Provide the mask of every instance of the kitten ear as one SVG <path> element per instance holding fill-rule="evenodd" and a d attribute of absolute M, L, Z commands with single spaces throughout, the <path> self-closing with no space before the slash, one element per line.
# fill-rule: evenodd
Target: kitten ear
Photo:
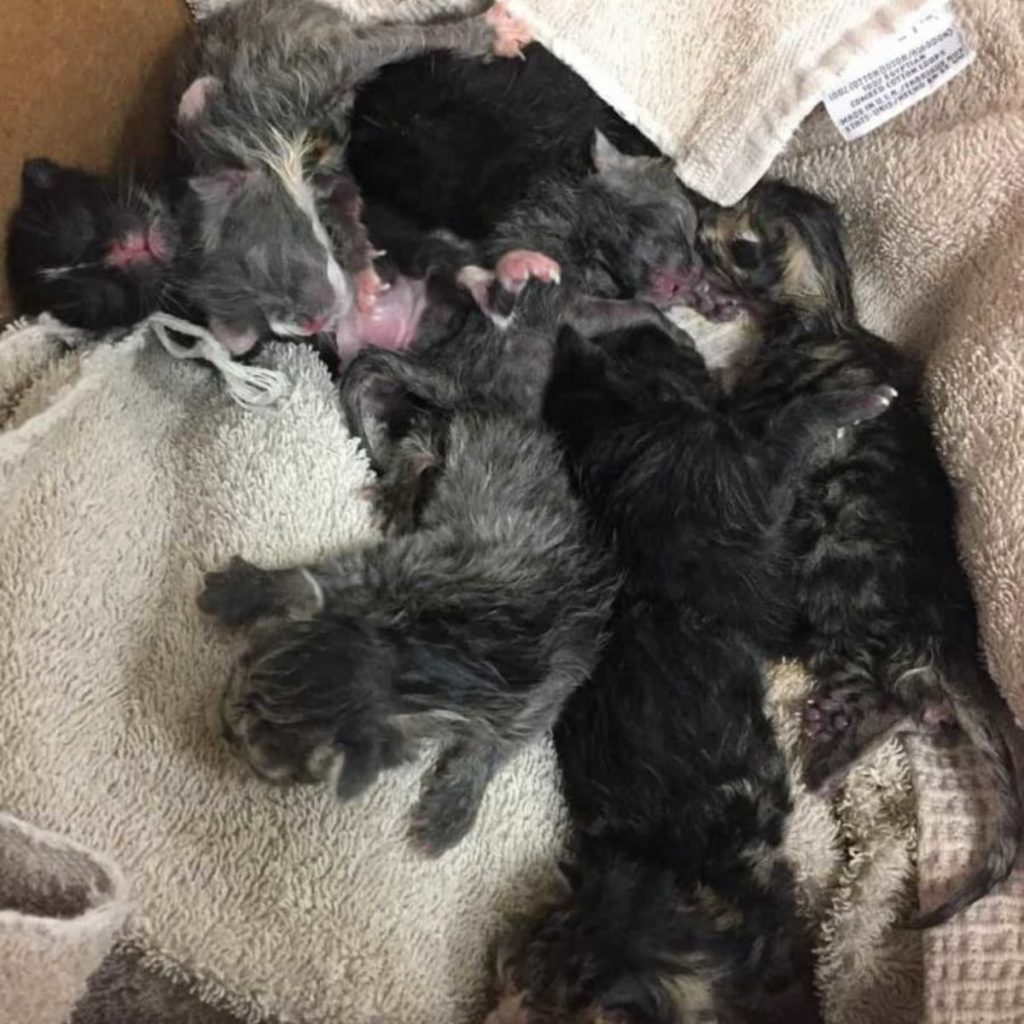
<path fill-rule="evenodd" d="M 572 862 L 564 859 L 556 860 L 557 877 L 560 884 L 562 884 L 570 894 L 579 888 L 582 875 L 578 866 Z"/>
<path fill-rule="evenodd" d="M 59 177 L 60 167 L 46 158 L 36 158 L 25 161 L 22 170 L 22 181 L 23 187 L 41 189 L 49 189 L 55 186 Z"/>
<path fill-rule="evenodd" d="M 623 153 L 599 130 L 595 130 L 595 135 L 592 154 L 595 170 L 600 175 L 605 176 L 626 171 L 635 166 L 641 158 L 633 157 Z"/>
<path fill-rule="evenodd" d="M 212 204 L 223 201 L 231 197 L 254 172 L 236 169 L 222 170 L 212 175 L 191 178 L 188 183 L 193 192 L 205 203 Z"/>
<path fill-rule="evenodd" d="M 177 120 L 179 125 L 186 126 L 194 122 L 204 113 L 211 98 L 221 87 L 221 81 L 213 76 L 203 76 L 193 81 L 186 89 L 180 98 L 177 113 Z"/>

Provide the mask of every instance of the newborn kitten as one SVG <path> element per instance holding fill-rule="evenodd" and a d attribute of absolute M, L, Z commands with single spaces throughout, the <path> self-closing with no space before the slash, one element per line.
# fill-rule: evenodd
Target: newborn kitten
<path fill-rule="evenodd" d="M 585 343 L 569 330 L 562 335 L 545 413 L 560 435 L 581 496 L 619 559 L 626 576 L 612 615 L 611 636 L 591 680 L 571 696 L 556 727 L 555 741 L 576 842 L 566 893 L 521 927 L 499 955 L 500 1002 L 488 1024 L 672 1024 L 735 1020 L 785 1022 L 819 1020 L 781 839 L 790 801 L 785 763 L 764 712 L 763 664 L 783 625 L 784 543 L 779 526 L 789 512 L 792 490 L 819 444 L 844 425 L 882 413 L 892 399 L 891 388 L 858 389 L 828 400 L 799 400 L 777 416 L 764 442 L 747 436 L 719 411 L 718 392 L 690 341 L 666 324 L 620 329 Z"/>
<path fill-rule="evenodd" d="M 117 182 L 38 158 L 27 161 L 22 170 L 22 200 L 11 220 L 8 238 L 8 274 L 18 310 L 27 314 L 50 313 L 71 326 L 97 330 L 130 325 L 173 300 L 174 264 L 181 245 L 168 196 L 132 182 Z"/>
<path fill-rule="evenodd" d="M 679 302 L 699 273 L 694 267 L 695 209 L 674 176 L 669 160 L 625 156 L 598 132 L 593 143 L 594 171 L 576 184 L 568 179 L 543 182 L 483 243 L 470 243 L 442 231 L 422 234 L 397 215 L 373 210 L 370 223 L 375 237 L 384 241 L 403 274 L 394 296 L 382 296 L 378 312 L 380 323 L 409 322 L 410 294 L 417 296 L 417 318 L 430 308 L 466 309 L 452 295 L 453 285 L 466 291 L 498 330 L 482 331 L 474 321 L 464 331 L 439 315 L 408 332 L 425 359 L 462 375 L 469 364 L 477 383 L 491 381 L 490 390 L 516 391 L 521 410 L 536 416 L 550 369 L 556 325 L 560 321 L 575 322 L 592 298 L 641 298 L 660 306 Z M 513 340 L 500 335 L 511 323 L 519 329 Z"/>
<path fill-rule="evenodd" d="M 927 419 L 919 366 L 889 343 L 865 330 L 858 322 L 839 219 L 834 208 L 823 199 L 779 182 L 761 184 L 738 206 L 706 213 L 701 232 L 702 246 L 722 288 L 728 288 L 758 317 L 762 337 L 737 377 L 735 409 L 753 429 L 762 431 L 779 409 L 801 396 L 830 396 L 846 389 L 892 382 L 901 392 L 888 416 L 841 432 L 801 489 L 788 529 L 796 560 L 796 600 L 799 619 L 791 651 L 807 660 L 818 687 L 804 714 L 807 782 L 813 787 L 834 786 L 856 760 L 893 733 L 917 721 L 946 734 L 958 723 L 989 763 L 997 786 L 1000 820 L 998 837 L 983 866 L 946 902 L 913 920 L 915 928 L 943 923 L 1008 876 L 1017 857 L 1023 823 L 1020 794 L 1008 738 L 1013 723 L 979 652 L 977 616 L 968 581 L 957 557 L 955 496 L 939 460 Z"/>
<path fill-rule="evenodd" d="M 420 232 L 443 229 L 472 242 L 482 242 L 541 181 L 559 177 L 578 182 L 591 173 L 594 132 L 599 131 L 626 153 L 655 156 L 657 149 L 602 101 L 585 80 L 538 44 L 530 44 L 519 61 L 483 61 L 440 52 L 388 66 L 359 87 L 352 113 L 348 160 L 368 203 L 387 205 Z"/>
<path fill-rule="evenodd" d="M 354 227 L 354 213 L 334 219 L 337 230 L 354 232 L 356 255 L 345 267 L 338 263 L 320 207 L 317 178 L 326 173 L 329 194 L 334 176 L 343 172 L 348 117 L 354 87 L 388 63 L 430 49 L 451 48 L 467 53 L 515 56 L 528 37 L 523 26 L 499 6 L 478 17 L 436 24 L 357 27 L 345 22 L 337 10 L 318 0 L 239 0 L 201 21 L 181 63 L 182 86 L 177 121 L 183 144 L 197 171 L 184 212 L 193 257 L 187 297 L 208 317 L 213 334 L 236 355 L 250 350 L 265 333 L 301 337 L 313 336 L 336 322 L 355 303 L 364 312 L 371 310 L 379 284 L 362 233 Z"/>
<path fill-rule="evenodd" d="M 425 777 L 409 830 L 423 852 L 437 856 L 461 840 L 471 830 L 490 779 L 519 749 L 549 729 L 565 699 L 593 668 L 614 588 L 608 563 L 592 544 L 550 433 L 497 403 L 478 401 L 447 376 L 415 365 L 415 356 L 372 349 L 356 359 L 343 385 L 377 401 L 378 411 L 406 421 L 400 441 L 389 451 L 392 479 L 415 491 L 415 530 L 399 529 L 377 544 L 342 552 L 320 563 L 284 570 L 260 569 L 236 558 L 225 570 L 208 574 L 199 605 L 226 625 L 251 627 L 250 646 L 223 700 L 223 732 L 256 772 L 275 781 L 329 781 L 340 799 L 352 799 L 372 785 L 380 772 L 415 757 L 423 739 L 440 739 L 442 752 Z M 419 492 L 427 468 L 431 470 L 430 489 Z"/>

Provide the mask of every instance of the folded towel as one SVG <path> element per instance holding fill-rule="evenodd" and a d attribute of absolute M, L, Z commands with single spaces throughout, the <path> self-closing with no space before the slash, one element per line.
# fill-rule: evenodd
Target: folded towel
<path fill-rule="evenodd" d="M 252 414 L 233 406 L 209 371 L 177 363 L 145 339 L 65 355 L 52 323 L 10 335 L 0 346 L 0 645 L 0 732 L 13 738 L 0 762 L 0 785 L 10 810 L 113 853 L 132 879 L 144 912 L 132 928 L 147 962 L 256 1022 L 275 1012 L 296 1020 L 467 1022 L 477 1018 L 487 983 L 486 948 L 511 910 L 524 908 L 545 887 L 564 833 L 549 749 L 529 751 L 495 781 L 477 832 L 440 863 L 419 863 L 402 844 L 403 814 L 414 798 L 415 773 L 396 774 L 355 806 L 338 807 L 320 790 L 283 792 L 259 784 L 229 762 L 207 721 L 238 644 L 198 618 L 192 604 L 202 570 L 239 550 L 254 558 L 285 562 L 373 536 L 361 491 L 367 470 L 342 429 L 332 391 L 315 361 L 292 350 L 274 349 L 267 358 L 296 378 L 296 394 L 280 413 Z M 976 0 L 966 11 L 979 60 L 950 86 L 867 138 L 846 145 L 823 118 L 813 117 L 772 169 L 836 197 L 849 216 L 859 297 L 869 326 L 930 357 L 930 387 L 942 451 L 960 489 L 965 558 L 977 589 L 989 662 L 1015 709 L 1024 711 L 1024 641 L 1020 598 L 1024 569 L 1024 464 L 1020 459 L 1024 389 L 1021 370 L 1024 174 L 1024 33 L 1016 0 Z M 956 881 L 986 830 L 984 777 L 968 753 L 911 748 L 913 775 L 902 747 L 892 742 L 854 774 L 831 818 L 820 800 L 802 799 L 790 831 L 805 900 L 820 922 L 819 973 L 830 1023 L 1021 1024 L 1024 885 L 1020 879 L 939 930 L 918 938 L 887 927 L 915 901 L 913 858 L 920 832 L 920 889 L 925 902 Z M 614 38 L 666 93 L 685 93 L 692 67 L 656 46 L 638 30 Z M 782 731 L 790 736 L 803 682 L 787 670 L 776 681 Z M 733 1 L 712 11 L 732 25 L 782 9 Z M 708 12 L 689 12 L 691 34 L 712 33 Z M 709 41 L 717 69 L 759 67 L 758 61 L 722 60 Z M 564 44 L 591 23 L 584 18 L 568 28 Z M 743 39 L 770 38 L 753 25 Z M 587 45 L 573 58 L 584 73 Z"/>
<path fill-rule="evenodd" d="M 755 4 L 742 0 L 708 3 L 703 0 L 645 0 L 640 4 L 611 0 L 512 0 L 510 8 L 530 22 L 539 40 L 577 70 L 612 105 L 677 162 L 679 177 L 706 197 L 728 204 L 742 197 L 770 165 L 811 109 L 849 74 L 859 60 L 888 46 L 931 0 L 763 0 Z"/>
<path fill-rule="evenodd" d="M 119 870 L 106 858 L 56 833 L 45 831 L 5 813 L 0 813 L 0 1020 L 14 1024 L 63 1024 L 86 987 L 87 980 L 111 947 L 128 911 L 127 890 Z"/>

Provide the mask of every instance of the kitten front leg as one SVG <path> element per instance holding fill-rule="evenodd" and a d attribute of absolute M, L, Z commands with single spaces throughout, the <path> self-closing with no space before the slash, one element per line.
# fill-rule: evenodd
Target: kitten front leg
<path fill-rule="evenodd" d="M 410 836 L 415 846 L 429 856 L 438 856 L 454 846 L 467 835 L 475 823 L 484 794 L 501 760 L 494 740 L 466 738 L 455 741 L 443 751 L 432 771 L 424 778 L 419 801 L 414 809 L 410 829 Z"/>
<path fill-rule="evenodd" d="M 376 25 L 365 29 L 355 29 L 356 39 L 343 53 L 345 78 L 353 86 L 365 80 L 383 67 L 432 51 L 447 50 L 467 57 L 482 57 L 495 56 L 507 58 L 522 57 L 522 48 L 532 41 L 532 33 L 524 22 L 512 16 L 503 2 L 497 2 L 482 14 L 454 21 L 419 24 Z"/>
<path fill-rule="evenodd" d="M 299 567 L 281 570 L 259 568 L 239 556 L 235 556 L 225 569 L 207 573 L 204 578 L 204 587 L 197 600 L 200 610 L 228 626 L 242 626 L 269 616 L 286 615 L 295 618 L 308 618 L 317 613 L 323 606 L 323 596 L 320 586 L 309 571 Z"/>
<path fill-rule="evenodd" d="M 796 489 L 822 446 L 834 442 L 843 431 L 863 422 L 876 418 L 888 410 L 898 395 L 894 388 L 884 385 L 796 397 L 771 417 L 765 429 L 764 439 L 772 488 L 772 502 L 777 515 L 782 515 L 791 503 Z"/>
<path fill-rule="evenodd" d="M 614 331 L 646 327 L 658 328 L 668 334 L 678 343 L 693 345 L 690 337 L 650 303 L 637 299 L 608 299 L 585 295 L 572 298 L 567 304 L 560 319 L 589 341 Z"/>

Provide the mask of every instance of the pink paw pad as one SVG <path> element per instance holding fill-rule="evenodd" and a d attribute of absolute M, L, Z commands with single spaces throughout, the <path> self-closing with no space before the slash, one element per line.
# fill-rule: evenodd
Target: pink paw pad
<path fill-rule="evenodd" d="M 372 312 L 376 304 L 378 295 L 385 289 L 383 282 L 373 267 L 369 267 L 355 274 L 356 294 L 356 306 L 359 312 L 365 314 Z"/>
<path fill-rule="evenodd" d="M 500 0 L 490 8 L 485 16 L 486 20 L 492 27 L 495 33 L 493 51 L 495 55 L 508 58 L 523 56 L 522 49 L 533 40 L 532 32 L 524 21 L 511 15 L 504 3 Z"/>
<path fill-rule="evenodd" d="M 541 253 L 529 250 L 511 250 L 500 257 L 495 267 L 495 274 L 502 287 L 515 294 L 522 290 L 531 278 L 547 283 L 560 284 L 560 266 L 556 261 Z"/>

